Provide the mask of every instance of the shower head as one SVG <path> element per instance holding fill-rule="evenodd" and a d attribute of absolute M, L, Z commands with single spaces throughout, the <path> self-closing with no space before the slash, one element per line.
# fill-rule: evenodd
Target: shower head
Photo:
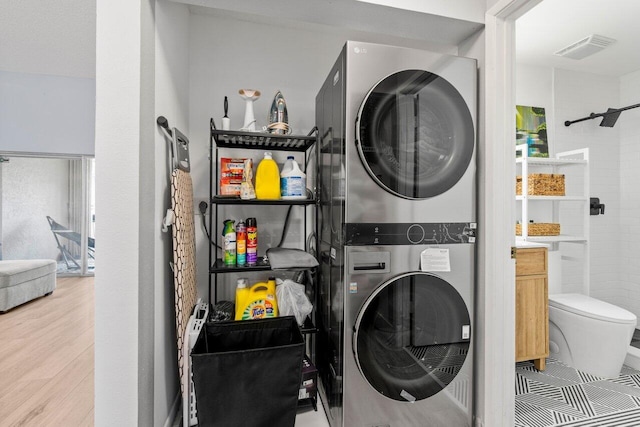
<path fill-rule="evenodd" d="M 624 111 L 640 107 L 640 104 L 636 104 L 617 109 L 612 108 L 608 108 L 606 112 L 597 114 L 592 112 L 589 116 L 583 118 L 571 121 L 564 121 L 565 126 L 569 126 L 572 124 L 588 120 L 595 119 L 599 117 L 604 117 L 599 126 L 604 127 L 613 127 L 621 113 Z"/>
<path fill-rule="evenodd" d="M 613 108 L 608 108 L 607 112 L 603 114 L 603 119 L 600 124 L 599 126 L 604 127 L 612 127 L 614 126 L 622 111 L 623 110 L 611 109 Z"/>

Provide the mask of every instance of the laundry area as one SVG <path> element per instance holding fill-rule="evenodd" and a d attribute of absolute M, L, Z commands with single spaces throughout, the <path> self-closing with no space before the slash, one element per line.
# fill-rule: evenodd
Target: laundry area
<path fill-rule="evenodd" d="M 270 108 L 267 128 L 257 132 L 254 105 L 262 93 L 254 88 L 238 90 L 245 103 L 243 125 L 239 130 L 230 130 L 229 101 L 225 95 L 221 130 L 210 118 L 210 206 L 198 204 L 209 243 L 210 278 L 205 298 L 197 291 L 191 141 L 162 115 L 157 121 L 171 151 L 171 208 L 164 223 L 172 229 L 178 359 L 183 397 L 183 425 L 292 425 L 305 405 L 325 412 L 330 426 L 357 425 L 369 423 L 418 423 L 471 425 L 473 377 L 472 325 L 475 252 L 475 156 L 476 60 L 414 49 L 348 41 L 316 97 L 316 126 L 306 137 L 290 134 L 288 106 L 282 93 L 277 91 Z M 263 215 L 278 207 L 287 209 L 279 243 L 275 244 L 278 214 Z M 293 218 L 299 229 L 297 242 L 286 237 Z M 225 152 L 238 151 L 263 159 L 223 157 Z M 297 153 L 303 169 L 292 155 L 278 166 L 279 152 Z M 264 393 L 272 381 L 278 381 L 278 393 Z M 307 175 L 316 177 L 314 190 L 307 186 Z M 348 122 L 359 124 L 349 130 Z"/>
<path fill-rule="evenodd" d="M 10 340 L 4 351 L 0 418 L 8 421 L 76 425 L 382 427 L 423 425 L 548 427 L 635 426 L 640 423 L 640 227 L 636 226 L 640 211 L 640 57 L 638 53 L 640 1 L 550 0 L 78 0 L 51 2 L 25 0 L 5 5 L 0 60 L 0 256 L 1 260 L 0 313 Z M 37 335 L 75 354 L 45 345 L 33 359 Z M 44 324 L 27 330 L 21 319 Z"/>
<path fill-rule="evenodd" d="M 284 0 L 273 3 L 212 1 L 156 1 L 143 21 L 144 49 L 142 75 L 140 123 L 150 123 L 133 143 L 144 156 L 132 161 L 134 170 L 141 166 L 140 188 L 153 176 L 155 192 L 137 192 L 141 220 L 168 208 L 167 139 L 155 120 L 166 117 L 169 132 L 179 130 L 189 143 L 195 259 L 195 301 L 200 299 L 208 313 L 201 332 L 233 314 L 231 324 L 248 328 L 255 320 L 234 320 L 251 313 L 284 313 L 286 304 L 276 298 L 280 280 L 296 282 L 313 308 L 289 329 L 292 347 L 318 371 L 315 405 L 295 409 L 295 419 L 316 414 L 329 425 L 409 425 L 425 418 L 435 425 L 455 419 L 459 425 L 536 425 L 538 410 L 546 425 L 590 422 L 607 411 L 555 411 L 557 400 L 572 407 L 566 395 L 579 389 L 598 398 L 599 378 L 618 370 L 627 388 L 634 380 L 633 352 L 618 343 L 630 335 L 636 313 L 635 230 L 623 213 L 635 210 L 634 176 L 634 130 L 622 125 L 638 114 L 637 102 L 637 75 L 608 78 L 562 65 L 541 69 L 539 63 L 514 68 L 513 21 L 541 2 L 503 1 L 492 7 L 483 2 L 435 2 L 409 12 L 382 1 L 339 0 L 328 5 L 306 0 L 302 9 Z M 140 384 L 154 391 L 140 403 L 152 403 L 157 421 L 180 410 L 174 399 L 180 367 L 192 368 L 196 407 L 208 392 L 198 393 L 197 357 L 215 354 L 195 337 L 193 350 L 176 363 L 176 331 L 173 273 L 153 263 L 154 281 L 167 286 L 153 292 L 153 307 L 121 298 L 141 320 L 139 332 L 153 332 L 154 353 L 138 352 L 154 365 L 154 381 Z M 287 200 L 258 197 L 264 167 L 275 162 L 281 178 L 306 182 Z M 132 227 L 156 254 L 166 253 L 170 238 L 137 222 Z M 554 13 L 532 19 L 533 41 L 556 32 L 538 30 Z M 277 268 L 277 255 L 283 251 L 317 263 L 287 260 Z M 560 385 L 559 392 L 537 385 L 542 377 Z M 219 385 L 243 384 L 238 375 L 233 382 L 217 377 Z M 249 299 L 255 285 L 265 304 Z M 218 415 L 232 411 L 228 394 Z M 597 55 L 605 56 L 623 43 L 613 44 Z M 634 402 L 635 393 L 625 391 L 622 400 Z M 592 349 L 608 353 L 594 362 Z M 102 139 L 97 146 L 126 142 Z M 152 256 L 139 253 L 140 267 Z M 111 383 L 96 381 L 98 393 Z M 122 398 L 118 406 L 137 412 Z M 583 357 L 567 360 L 564 355 L 577 352 Z M 585 329 L 600 338 L 585 339 Z M 300 392 L 300 374 L 295 374 L 296 389 Z M 553 397 L 538 399 L 547 389 Z M 119 50 L 129 52 L 123 39 Z"/>
<path fill-rule="evenodd" d="M 478 60 L 460 55 L 458 44 L 482 28 L 481 24 L 419 14 L 409 19 L 443 28 L 437 42 L 357 30 L 358 24 L 274 25 L 274 19 L 243 12 L 241 6 L 208 7 L 158 1 L 154 15 L 159 34 L 174 34 L 174 38 L 158 38 L 158 57 L 169 73 L 157 77 L 180 91 L 156 91 L 158 133 L 170 154 L 171 212 L 164 221 L 172 236 L 175 322 L 182 403 L 181 425 L 294 425 L 323 426 L 382 425 L 472 425 L 474 373 L 473 342 L 477 215 L 476 181 Z M 361 5 L 373 20 L 380 12 L 379 6 Z M 407 16 L 400 9 L 380 16 Z"/>

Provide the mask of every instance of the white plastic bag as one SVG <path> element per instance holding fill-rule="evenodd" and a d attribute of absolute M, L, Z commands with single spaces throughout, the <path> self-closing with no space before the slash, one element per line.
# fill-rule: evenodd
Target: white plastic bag
<path fill-rule="evenodd" d="M 277 278 L 276 281 L 277 285 L 276 290 L 276 295 L 278 306 L 279 315 L 283 316 L 294 315 L 299 326 L 303 324 L 305 319 L 313 310 L 313 306 L 306 295 L 304 285 L 295 282 L 289 279 L 282 280 Z"/>

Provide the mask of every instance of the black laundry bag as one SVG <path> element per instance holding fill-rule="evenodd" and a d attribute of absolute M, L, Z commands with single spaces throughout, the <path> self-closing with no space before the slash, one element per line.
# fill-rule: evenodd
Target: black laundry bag
<path fill-rule="evenodd" d="M 265 319 L 205 323 L 191 352 L 198 427 L 294 427 L 305 344 L 294 316 Z"/>

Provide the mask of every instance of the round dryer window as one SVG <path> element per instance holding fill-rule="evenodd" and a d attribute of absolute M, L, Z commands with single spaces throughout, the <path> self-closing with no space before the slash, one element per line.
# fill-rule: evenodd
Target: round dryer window
<path fill-rule="evenodd" d="M 354 355 L 361 373 L 371 385 L 381 394 L 397 401 L 418 401 L 434 395 L 451 383 L 460 371 L 469 351 L 470 341 L 470 320 L 467 308 L 460 294 L 445 280 L 427 273 L 407 273 L 385 282 L 367 299 L 360 312 L 356 321 L 354 337 Z"/>
<path fill-rule="evenodd" d="M 467 170 L 472 157 L 475 141 L 473 119 L 465 101 L 453 85 L 438 75 L 422 70 L 406 70 L 388 76 L 375 85 L 366 96 L 360 108 L 356 125 L 357 146 L 362 161 L 370 176 L 384 189 L 403 198 L 422 199 L 436 196 L 445 192 L 456 184 Z"/>

